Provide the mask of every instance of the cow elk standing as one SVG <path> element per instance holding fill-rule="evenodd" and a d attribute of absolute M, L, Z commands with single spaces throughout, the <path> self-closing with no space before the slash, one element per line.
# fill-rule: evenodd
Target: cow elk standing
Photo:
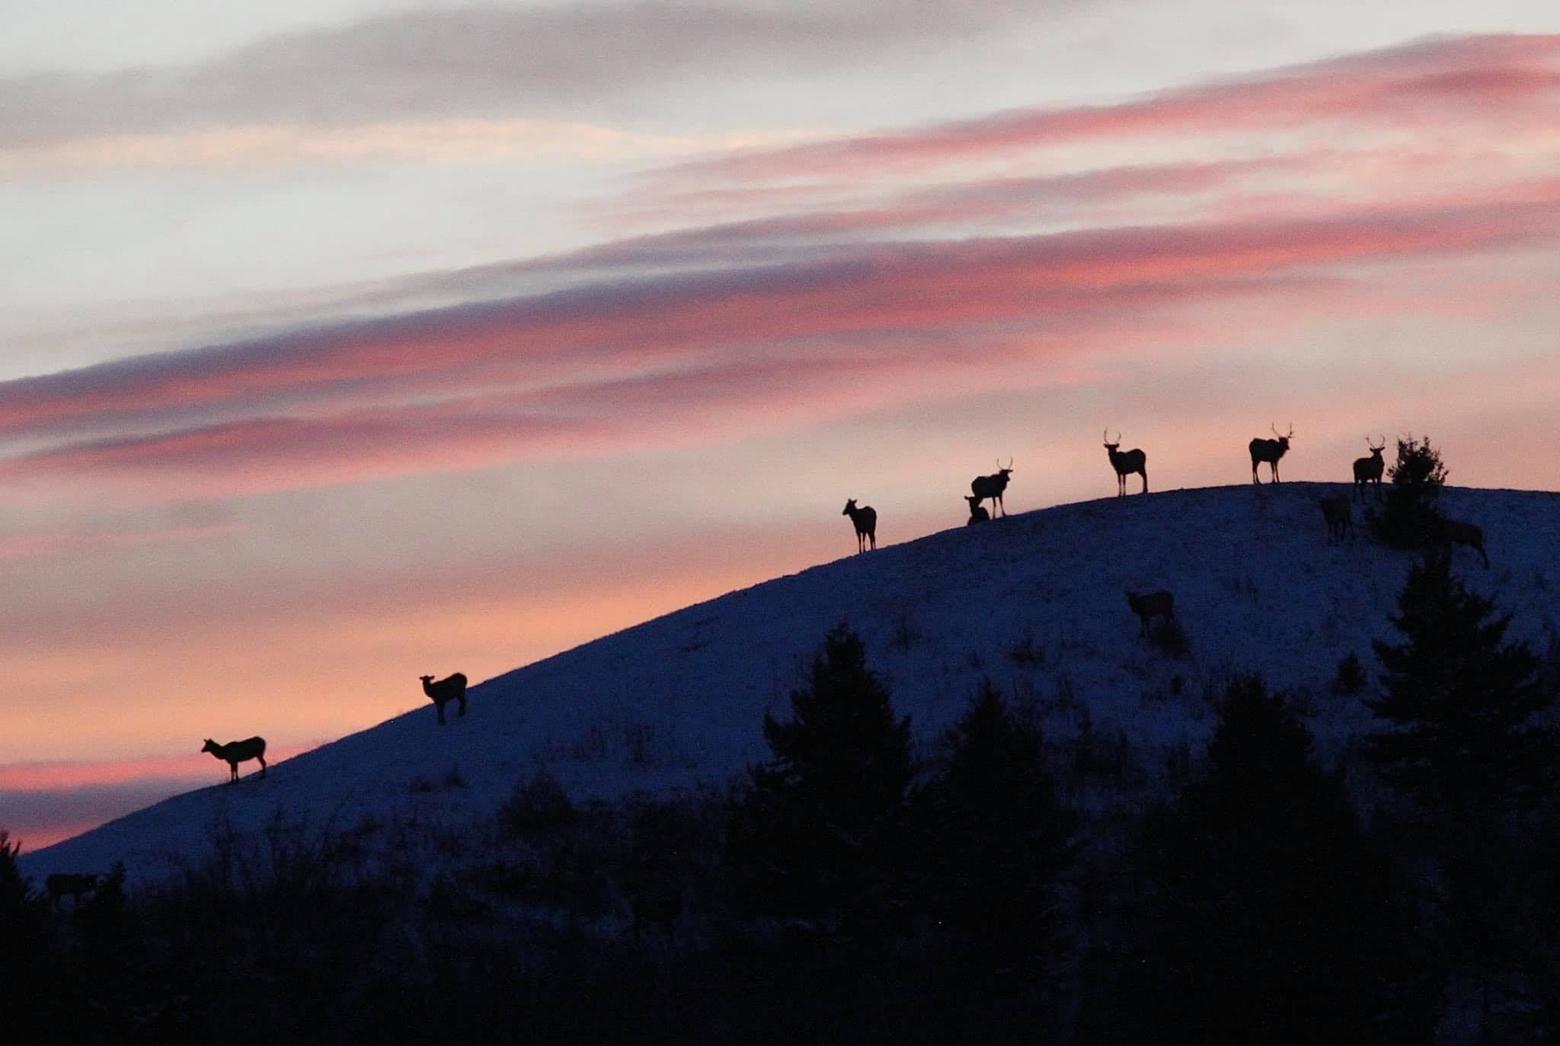
<path fill-rule="evenodd" d="M 842 514 L 850 516 L 858 541 L 858 554 L 867 550 L 867 542 L 870 542 L 870 548 L 875 550 L 875 530 L 877 515 L 874 509 L 869 506 L 857 507 L 855 499 L 849 499 L 846 503 Z"/>
<path fill-rule="evenodd" d="M 1352 464 L 1356 498 L 1363 499 L 1368 485 L 1374 485 L 1377 499 L 1381 497 L 1380 487 L 1384 470 L 1383 452 L 1386 446 L 1386 438 L 1382 434 L 1380 447 L 1376 445 L 1366 436 L 1370 456 L 1356 459 Z"/>
<path fill-rule="evenodd" d="M 264 755 L 267 744 L 263 738 L 257 736 L 243 740 L 220 744 L 209 738 L 205 739 L 202 751 L 211 753 L 215 758 L 227 762 L 230 768 L 230 784 L 239 780 L 238 763 L 252 759 L 259 760 L 261 768 L 259 774 L 262 778 L 266 775 L 267 765 Z"/>
<path fill-rule="evenodd" d="M 1102 434 L 1110 463 L 1116 474 L 1118 485 L 1118 497 L 1125 497 L 1127 477 L 1133 474 L 1139 474 L 1142 478 L 1142 493 L 1147 493 L 1146 455 L 1140 448 L 1124 452 L 1119 451 L 1121 436 L 1119 432 L 1115 442 L 1109 442 L 1108 428 Z"/>
<path fill-rule="evenodd" d="M 1343 540 L 1345 536 L 1353 537 L 1352 507 L 1350 498 L 1343 495 L 1337 495 L 1317 499 L 1327 527 L 1329 544 Z"/>
<path fill-rule="evenodd" d="M 970 515 L 966 525 L 971 525 L 989 521 L 990 517 L 988 512 L 981 504 L 982 497 L 972 495 L 964 498 L 968 504 Z"/>
<path fill-rule="evenodd" d="M 997 459 L 998 471 L 994 474 L 975 477 L 971 484 L 971 490 L 977 502 L 989 499 L 993 502 L 992 515 L 1005 515 L 1005 506 L 1003 502 L 1003 495 L 1013 470 L 1011 457 L 1009 465 L 1003 468 Z"/>
<path fill-rule="evenodd" d="M 1150 635 L 1150 623 L 1152 618 L 1159 617 L 1163 623 L 1169 625 L 1174 619 L 1174 603 L 1173 596 L 1170 592 L 1163 590 L 1145 594 L 1126 592 L 1126 599 L 1131 609 L 1140 619 L 1142 637 Z"/>
<path fill-rule="evenodd" d="M 1270 425 L 1276 439 L 1253 438 L 1248 445 L 1251 461 L 1253 482 L 1260 485 L 1258 466 L 1262 462 L 1270 465 L 1272 483 L 1280 482 L 1278 471 L 1278 460 L 1288 451 L 1293 433 L 1292 423 L 1287 434 L 1279 435 L 1275 426 Z"/>
<path fill-rule="evenodd" d="M 435 704 L 439 726 L 445 725 L 444 705 L 450 701 L 458 701 L 458 716 L 466 715 L 466 698 L 467 678 L 463 673 L 457 672 L 442 680 L 436 681 L 432 675 L 419 676 L 424 692 Z"/>

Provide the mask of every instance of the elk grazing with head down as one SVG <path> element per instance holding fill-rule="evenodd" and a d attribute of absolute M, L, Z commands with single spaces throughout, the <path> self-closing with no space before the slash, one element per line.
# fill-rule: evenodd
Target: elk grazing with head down
<path fill-rule="evenodd" d="M 855 499 L 849 499 L 846 503 L 842 514 L 849 516 L 854 527 L 858 541 L 858 554 L 867 550 L 867 543 L 870 542 L 870 548 L 875 550 L 875 530 L 877 515 L 874 509 L 869 506 L 857 507 Z"/>
<path fill-rule="evenodd" d="M 420 676 L 424 692 L 435 704 L 439 726 L 445 724 L 444 705 L 452 700 L 458 701 L 458 716 L 466 715 L 466 699 L 467 677 L 459 671 L 442 680 L 437 680 L 431 675 Z"/>
<path fill-rule="evenodd" d="M 990 517 L 988 512 L 981 504 L 982 498 L 972 495 L 964 498 L 968 504 L 970 515 L 966 525 L 971 525 L 989 521 Z"/>
<path fill-rule="evenodd" d="M 1352 536 L 1353 531 L 1351 502 L 1349 496 L 1337 495 L 1317 499 L 1327 527 L 1329 544 L 1342 540 L 1346 536 Z"/>
<path fill-rule="evenodd" d="M 1102 434 L 1110 463 L 1114 470 L 1118 481 L 1118 497 L 1125 497 L 1127 476 L 1138 473 L 1142 478 L 1142 493 L 1147 493 L 1146 455 L 1140 448 L 1124 452 L 1119 452 L 1121 437 L 1118 432 L 1115 442 L 1109 442 L 1108 428 Z"/>
<path fill-rule="evenodd" d="M 1167 625 L 1174 620 L 1174 603 L 1173 596 L 1170 592 L 1163 590 L 1140 595 L 1129 591 L 1124 594 L 1131 609 L 1140 619 L 1141 629 L 1140 634 L 1147 637 L 1150 633 L 1150 620 L 1157 616 Z"/>
<path fill-rule="evenodd" d="M 254 759 L 261 763 L 260 777 L 265 777 L 267 765 L 264 755 L 267 742 L 259 736 L 222 745 L 207 737 L 201 751 L 211 753 L 215 758 L 227 762 L 230 767 L 230 783 L 238 781 L 238 763 Z"/>
<path fill-rule="evenodd" d="M 1382 434 L 1380 447 L 1376 445 L 1366 436 L 1370 456 L 1356 459 L 1352 465 L 1356 496 L 1363 499 L 1367 486 L 1372 484 L 1376 489 L 1376 496 L 1379 500 L 1381 496 L 1380 490 L 1384 467 L 1383 452 L 1386 446 L 1386 438 Z"/>
<path fill-rule="evenodd" d="M 1009 465 L 1003 468 L 997 459 L 998 471 L 994 474 L 975 477 L 971 484 L 971 490 L 977 502 L 989 499 L 993 502 L 992 515 L 1005 515 L 1005 506 L 1003 502 L 1003 496 L 1013 470 L 1011 457 Z"/>
<path fill-rule="evenodd" d="M 1447 519 L 1440 519 L 1436 525 L 1433 536 L 1449 556 L 1451 545 L 1458 544 L 1469 546 L 1480 553 L 1485 567 L 1489 567 L 1489 560 L 1485 548 L 1482 528 L 1470 523 Z"/>
<path fill-rule="evenodd" d="M 1279 459 L 1288 451 L 1293 433 L 1292 423 L 1288 433 L 1283 435 L 1278 434 L 1275 426 L 1269 425 L 1277 439 L 1253 438 L 1248 445 L 1251 461 L 1253 482 L 1259 484 L 1258 467 L 1259 463 L 1269 463 L 1272 482 L 1279 483 L 1278 466 Z"/>

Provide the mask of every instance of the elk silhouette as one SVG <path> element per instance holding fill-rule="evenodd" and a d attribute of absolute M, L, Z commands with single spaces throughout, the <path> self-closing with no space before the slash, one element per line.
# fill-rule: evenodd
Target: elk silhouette
<path fill-rule="evenodd" d="M 972 495 L 964 498 L 968 504 L 970 515 L 966 525 L 971 525 L 989 521 L 990 517 L 988 511 L 980 504 L 982 497 Z"/>
<path fill-rule="evenodd" d="M 1150 633 L 1150 620 L 1157 616 L 1167 625 L 1174 620 L 1174 603 L 1173 596 L 1170 592 L 1163 590 L 1145 594 L 1140 594 L 1129 591 L 1125 593 L 1127 601 L 1132 611 L 1139 617 L 1141 626 L 1140 634 L 1147 637 Z"/>
<path fill-rule="evenodd" d="M 849 516 L 856 532 L 858 543 L 858 554 L 866 550 L 869 540 L 871 549 L 875 550 L 875 530 L 877 515 L 874 509 L 870 506 L 857 507 L 855 499 L 849 499 L 846 503 L 842 514 Z"/>
<path fill-rule="evenodd" d="M 1467 545 L 1480 553 L 1485 567 L 1489 567 L 1489 559 L 1485 549 L 1483 530 L 1475 524 L 1447 519 L 1442 519 L 1437 523 L 1432 535 L 1449 555 L 1452 544 Z"/>
<path fill-rule="evenodd" d="M 1003 468 L 997 458 L 998 471 L 993 474 L 976 477 L 971 483 L 971 490 L 977 502 L 989 499 L 993 502 L 992 515 L 1005 514 L 1005 506 L 1003 502 L 1003 494 L 1008 484 L 1010 475 L 1014 471 L 1011 457 L 1009 465 Z"/>
<path fill-rule="evenodd" d="M 1368 485 L 1374 485 L 1377 499 L 1381 497 L 1380 487 L 1384 470 L 1383 452 L 1386 446 L 1386 437 L 1382 434 L 1380 446 L 1375 445 L 1368 436 L 1366 438 L 1370 456 L 1356 459 L 1352 465 L 1356 497 L 1363 499 Z"/>
<path fill-rule="evenodd" d="M 79 908 L 83 894 L 95 894 L 99 886 L 101 877 L 96 873 L 55 873 L 47 876 L 45 883 L 47 893 L 54 908 L 58 909 L 61 900 L 65 897 L 72 897 L 74 908 Z"/>
<path fill-rule="evenodd" d="M 1115 472 L 1118 483 L 1118 497 L 1126 497 L 1126 482 L 1128 475 L 1139 474 L 1142 478 L 1142 493 L 1147 493 L 1146 454 L 1140 449 L 1135 449 L 1125 452 L 1119 452 L 1121 437 L 1119 432 L 1115 442 L 1110 442 L 1107 428 L 1102 434 L 1110 463 Z"/>
<path fill-rule="evenodd" d="M 1353 530 L 1351 499 L 1344 495 L 1318 498 L 1318 503 L 1327 526 L 1329 544 L 1340 541 L 1346 536 L 1352 536 Z"/>
<path fill-rule="evenodd" d="M 1288 451 L 1293 433 L 1292 423 L 1287 434 L 1279 435 L 1276 430 L 1276 426 L 1270 425 L 1276 439 L 1269 439 L 1260 437 L 1252 439 L 1248 445 L 1251 461 L 1253 482 L 1260 485 L 1258 473 L 1258 464 L 1264 462 L 1270 465 L 1272 482 L 1276 483 L 1280 481 L 1278 473 L 1278 460 Z"/>
<path fill-rule="evenodd" d="M 444 679 L 436 681 L 432 675 L 420 676 L 424 692 L 435 704 L 439 725 L 445 725 L 444 705 L 450 701 L 458 701 L 458 716 L 466 715 L 466 699 L 467 677 L 459 671 Z"/>
<path fill-rule="evenodd" d="M 239 780 L 238 763 L 253 759 L 259 760 L 261 767 L 259 776 L 264 777 L 268 768 L 264 755 L 266 743 L 263 738 L 256 736 L 248 739 L 219 744 L 212 739 L 207 738 L 201 751 L 211 753 L 215 758 L 228 762 L 230 769 L 230 784 Z"/>

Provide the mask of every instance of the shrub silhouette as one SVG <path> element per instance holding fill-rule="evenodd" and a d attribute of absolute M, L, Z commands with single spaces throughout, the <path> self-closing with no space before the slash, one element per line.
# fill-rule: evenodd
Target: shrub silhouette
<path fill-rule="evenodd" d="M 1368 681 L 1367 674 L 1357 653 L 1352 651 L 1339 661 L 1332 689 L 1334 693 L 1342 695 L 1357 695 L 1363 691 Z"/>
<path fill-rule="evenodd" d="M 1437 502 L 1448 475 L 1440 454 L 1427 437 L 1420 439 L 1410 436 L 1398 439 L 1396 462 L 1386 470 L 1390 480 L 1381 514 L 1369 514 L 1373 530 L 1381 540 L 1393 547 L 1407 549 L 1421 548 L 1436 538 L 1442 518 Z"/>

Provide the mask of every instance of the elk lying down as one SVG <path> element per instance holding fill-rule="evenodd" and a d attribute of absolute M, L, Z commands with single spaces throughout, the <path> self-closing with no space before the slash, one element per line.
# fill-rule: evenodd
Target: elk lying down
<path fill-rule="evenodd" d="M 1145 594 L 1126 592 L 1126 599 L 1132 611 L 1140 618 L 1142 636 L 1150 635 L 1150 620 L 1157 616 L 1166 624 L 1174 620 L 1174 604 L 1173 595 L 1169 592 L 1163 590 Z"/>
<path fill-rule="evenodd" d="M 259 736 L 222 745 L 207 737 L 201 752 L 211 752 L 215 758 L 228 762 L 230 769 L 230 783 L 238 780 L 238 763 L 252 759 L 259 760 L 261 767 L 260 776 L 265 777 L 267 765 L 264 755 L 266 744 L 264 739 Z"/>
<path fill-rule="evenodd" d="M 432 675 L 420 676 L 424 692 L 436 705 L 438 724 L 445 725 L 444 705 L 452 700 L 458 701 L 458 716 L 466 715 L 466 698 L 467 678 L 463 673 L 457 672 L 444 679 L 436 681 Z"/>
<path fill-rule="evenodd" d="M 971 525 L 990 521 L 990 516 L 987 510 L 981 504 L 982 498 L 972 495 L 964 498 L 968 504 L 970 515 L 966 525 Z"/>
<path fill-rule="evenodd" d="M 1329 545 L 1347 536 L 1352 536 L 1353 530 L 1351 501 L 1349 497 L 1342 495 L 1318 498 L 1318 503 L 1327 526 Z"/>
<path fill-rule="evenodd" d="M 47 876 L 45 883 L 47 892 L 52 905 L 57 909 L 61 899 L 67 896 L 72 897 L 74 906 L 80 906 L 82 895 L 95 893 L 99 884 L 100 876 L 95 873 L 55 873 Z"/>
<path fill-rule="evenodd" d="M 1480 553 L 1485 566 L 1489 567 L 1489 561 L 1484 544 L 1484 537 L 1482 529 L 1476 525 L 1455 520 L 1443 519 L 1436 526 L 1434 536 L 1444 548 L 1450 551 L 1450 547 L 1455 544 L 1467 545 Z"/>

